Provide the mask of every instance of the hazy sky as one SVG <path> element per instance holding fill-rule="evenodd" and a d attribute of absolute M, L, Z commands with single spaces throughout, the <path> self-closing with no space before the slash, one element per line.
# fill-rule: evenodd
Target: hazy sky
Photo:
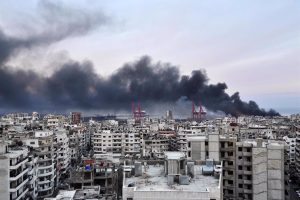
<path fill-rule="evenodd" d="M 51 57 L 66 56 L 76 60 L 90 59 L 94 64 L 98 73 L 104 76 L 110 74 L 126 62 L 133 61 L 144 55 L 149 55 L 156 61 L 168 62 L 178 65 L 182 74 L 189 74 L 192 70 L 205 68 L 211 83 L 227 82 L 229 94 L 239 90 L 243 100 L 255 100 L 261 107 L 277 109 L 283 113 L 300 112 L 300 0 L 230 1 L 173 0 L 159 0 L 143 1 L 139 0 L 101 1 L 85 0 L 87 1 L 63 1 L 59 3 L 66 4 L 72 2 L 71 6 L 95 10 L 102 10 L 109 18 L 109 23 L 82 37 L 73 37 L 51 45 L 50 47 L 38 48 L 34 51 L 23 54 L 10 61 L 13 66 L 21 62 L 26 63 L 28 68 L 34 68 L 41 72 L 50 71 L 47 62 Z M 20 35 L 24 34 L 33 27 L 38 11 L 37 5 L 38 1 L 28 0 L 24 1 L 0 1 L 0 26 L 8 35 Z"/>

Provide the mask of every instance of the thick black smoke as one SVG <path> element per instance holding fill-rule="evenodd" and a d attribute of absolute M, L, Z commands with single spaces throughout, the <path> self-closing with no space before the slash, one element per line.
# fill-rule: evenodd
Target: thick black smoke
<path fill-rule="evenodd" d="M 6 65 L 7 61 L 24 49 L 30 49 L 36 46 L 47 45 L 64 39 L 68 37 L 83 35 L 97 27 L 107 22 L 107 18 L 101 13 L 87 13 L 59 6 L 46 1 L 40 1 L 40 10 L 41 23 L 47 26 L 41 30 L 37 30 L 25 37 L 14 37 L 8 36 L 0 29 L 0 110 L 23 110 L 60 111 L 73 109 L 90 110 L 128 110 L 132 101 L 138 101 L 145 105 L 164 104 L 168 103 L 173 104 L 180 99 L 184 98 L 190 101 L 201 102 L 207 108 L 213 111 L 222 111 L 227 114 L 238 115 L 242 114 L 259 115 L 280 115 L 275 110 L 266 111 L 260 108 L 254 101 L 246 102 L 242 101 L 238 92 L 231 96 L 226 93 L 226 83 L 220 83 L 213 85 L 208 83 L 208 79 L 204 71 L 198 70 L 192 72 L 190 76 L 181 76 L 177 67 L 167 63 L 153 63 L 149 57 L 145 56 L 132 63 L 127 63 L 110 76 L 104 78 L 95 73 L 93 64 L 89 61 L 81 63 L 71 60 L 60 67 L 48 78 L 33 71 L 20 69 L 13 69 Z"/>
<path fill-rule="evenodd" d="M 90 62 L 81 63 L 70 61 L 62 66 L 49 77 L 42 77 L 31 71 L 17 70 L 19 71 L 11 71 L 7 68 L 0 68 L 1 72 L 0 89 L 0 102 L 3 107 L 12 107 L 38 109 L 58 109 L 62 110 L 71 109 L 79 109 L 88 110 L 92 109 L 103 110 L 108 110 L 129 109 L 132 101 L 135 100 L 147 105 L 161 103 L 174 103 L 182 97 L 198 102 L 201 101 L 204 106 L 209 109 L 215 111 L 221 110 L 228 114 L 237 115 L 241 114 L 262 115 L 279 115 L 273 109 L 267 112 L 259 108 L 255 101 L 243 102 L 240 98 L 238 92 L 231 96 L 225 92 L 227 87 L 225 83 L 219 83 L 215 85 L 208 84 L 208 79 L 205 73 L 201 71 L 193 71 L 191 76 L 180 76 L 178 68 L 169 64 L 159 63 L 152 63 L 150 58 L 145 56 L 135 62 L 126 64 L 115 73 L 107 78 L 102 78 L 95 73 L 93 66 Z"/>
<path fill-rule="evenodd" d="M 5 63 L 8 59 L 23 49 L 29 49 L 34 47 L 44 45 L 48 45 L 60 41 L 69 37 L 72 37 L 84 35 L 97 28 L 110 22 L 110 18 L 103 14 L 102 12 L 93 10 L 89 11 L 81 9 L 75 7 L 71 7 L 61 4 L 56 4 L 50 1 L 44 0 L 38 3 L 37 11 L 38 15 L 37 19 L 35 24 L 33 24 L 28 33 L 24 36 L 14 37 L 6 35 L 0 27 L 0 65 Z M 28 30 L 25 31 L 21 30 L 21 32 L 28 32 Z"/>

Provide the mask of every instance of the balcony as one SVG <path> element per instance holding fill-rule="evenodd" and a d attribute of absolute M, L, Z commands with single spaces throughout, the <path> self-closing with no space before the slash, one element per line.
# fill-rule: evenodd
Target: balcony
<path fill-rule="evenodd" d="M 26 158 L 18 162 L 14 165 L 10 165 L 10 167 L 9 168 L 13 170 L 13 169 L 17 169 L 18 168 L 22 165 L 26 163 L 28 160 L 28 158 Z"/>
<path fill-rule="evenodd" d="M 243 152 L 243 156 L 252 156 L 252 152 Z"/>
<path fill-rule="evenodd" d="M 220 151 L 225 151 L 223 152 L 227 151 L 230 151 L 231 152 L 235 151 L 235 148 L 233 147 L 222 147 L 221 146 Z"/>
<path fill-rule="evenodd" d="M 9 180 L 11 181 L 15 181 L 19 179 L 21 177 L 28 172 L 28 168 L 26 168 L 26 169 L 22 171 L 22 172 L 15 176 L 10 176 Z"/>
<path fill-rule="evenodd" d="M 50 164 L 50 165 L 43 166 L 39 165 L 38 168 L 38 170 L 46 169 L 51 168 L 55 165 L 54 164 Z"/>
<path fill-rule="evenodd" d="M 42 177 L 46 176 L 53 175 L 54 172 L 52 171 L 44 173 L 38 173 L 38 177 Z"/>
<path fill-rule="evenodd" d="M 250 171 L 244 170 L 244 174 L 247 175 L 252 175 L 252 171 Z"/>
<path fill-rule="evenodd" d="M 38 192 L 49 191 L 47 190 L 52 190 L 54 185 L 55 184 L 51 183 L 50 186 L 38 187 Z"/>
<path fill-rule="evenodd" d="M 16 187 L 12 188 L 9 189 L 9 192 L 16 192 L 28 182 L 28 178 L 24 180 L 22 181 L 24 182 L 22 182 L 18 185 Z"/>
<path fill-rule="evenodd" d="M 15 200 L 19 200 L 26 195 L 29 190 L 28 188 L 20 194 Z"/>
<path fill-rule="evenodd" d="M 44 158 L 39 158 L 38 163 L 50 161 L 52 161 L 52 158 L 48 157 Z"/>
<path fill-rule="evenodd" d="M 45 180 L 43 181 L 38 181 L 38 185 L 42 185 L 45 184 L 50 183 L 50 180 Z"/>

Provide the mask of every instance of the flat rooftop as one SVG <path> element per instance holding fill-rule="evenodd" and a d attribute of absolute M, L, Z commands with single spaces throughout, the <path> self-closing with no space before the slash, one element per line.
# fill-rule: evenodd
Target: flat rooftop
<path fill-rule="evenodd" d="M 164 154 L 165 155 L 167 159 L 180 159 L 185 157 L 185 154 L 182 152 L 171 151 L 168 151 L 164 152 Z"/>
<path fill-rule="evenodd" d="M 195 165 L 194 167 L 195 173 L 195 177 L 191 179 L 189 185 L 180 185 L 176 183 L 170 187 L 167 183 L 167 178 L 164 174 L 164 165 L 148 165 L 145 172 L 145 166 L 142 166 L 143 170 L 143 175 L 138 177 L 133 176 L 125 179 L 125 187 L 133 183 L 136 188 L 136 191 L 172 191 L 176 190 L 183 191 L 204 192 L 214 190 L 218 188 L 219 184 L 219 178 L 215 178 L 214 176 L 206 176 L 202 174 L 202 169 L 203 165 Z"/>

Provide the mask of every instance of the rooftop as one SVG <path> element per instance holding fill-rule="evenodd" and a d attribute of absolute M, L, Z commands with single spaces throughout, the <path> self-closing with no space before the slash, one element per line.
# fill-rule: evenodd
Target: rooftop
<path fill-rule="evenodd" d="M 164 174 L 164 165 L 148 165 L 147 167 L 143 166 L 143 175 L 138 177 L 133 176 L 129 178 L 125 178 L 125 187 L 132 183 L 136 187 L 136 191 L 175 191 L 177 190 L 182 191 L 205 192 L 218 189 L 219 183 L 219 179 L 212 176 L 206 176 L 202 174 L 202 169 L 203 165 L 195 165 L 194 167 L 195 173 L 195 177 L 191 179 L 189 185 L 183 185 L 175 184 L 170 187 L 167 183 L 167 178 Z"/>
<path fill-rule="evenodd" d="M 164 152 L 164 153 L 166 157 L 166 159 L 177 159 L 177 160 L 185 157 L 185 154 L 182 152 L 170 151 L 166 151 L 168 152 Z"/>

